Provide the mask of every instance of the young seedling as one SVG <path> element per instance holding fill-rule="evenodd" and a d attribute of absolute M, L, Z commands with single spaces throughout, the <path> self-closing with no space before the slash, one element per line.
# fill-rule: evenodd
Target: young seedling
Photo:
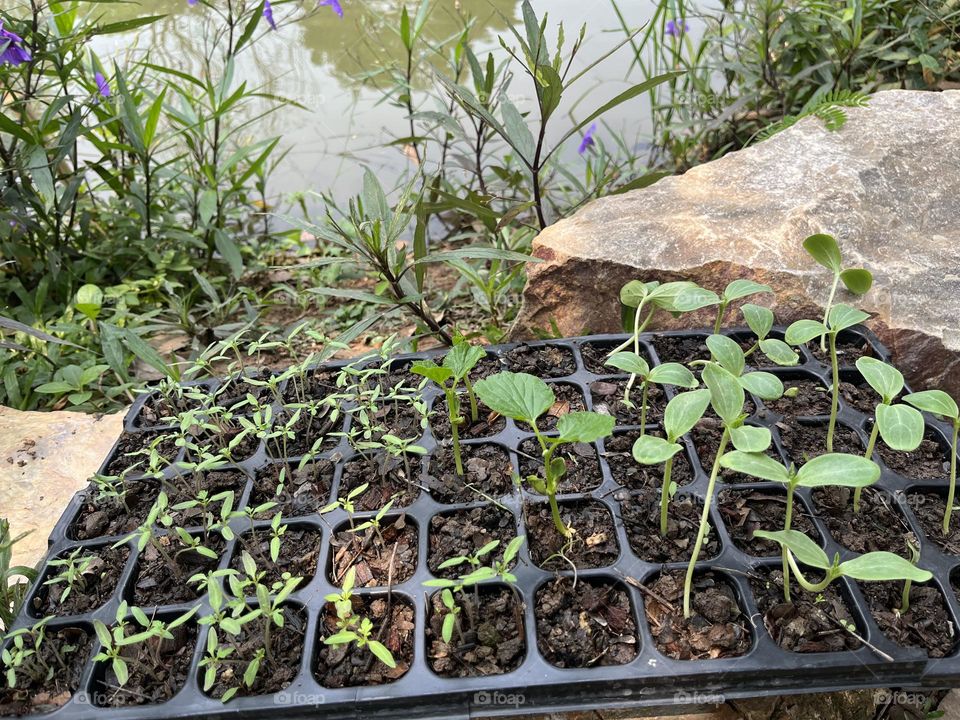
<path fill-rule="evenodd" d="M 881 471 L 878 465 L 868 458 L 845 454 L 825 454 L 812 459 L 797 470 L 792 464 L 788 469 L 762 452 L 744 452 L 737 450 L 724 454 L 720 462 L 722 467 L 757 478 L 785 485 L 787 494 L 784 526 L 782 530 L 791 531 L 795 491 L 799 487 L 815 488 L 832 486 L 849 487 L 860 489 L 874 483 L 879 479 Z M 790 578 L 787 552 L 784 548 L 782 553 L 785 601 L 790 602 Z"/>
<path fill-rule="evenodd" d="M 872 274 L 868 270 L 860 268 L 853 268 L 843 269 L 839 245 L 833 236 L 825 234 L 814 234 L 804 240 L 803 246 L 807 253 L 817 262 L 833 273 L 833 279 L 829 296 L 825 308 L 822 325 L 830 325 L 828 321 L 839 284 L 841 281 L 849 291 L 856 295 L 864 295 L 870 290 L 873 280 Z M 826 333 L 821 333 L 821 349 L 826 353 Z"/>
<path fill-rule="evenodd" d="M 839 363 L 836 350 L 837 338 L 840 332 L 863 322 L 869 318 L 869 314 L 844 304 L 838 304 L 830 309 L 826 324 L 812 320 L 799 320 L 790 325 L 786 330 L 785 339 L 788 344 L 797 346 L 805 344 L 817 336 L 824 335 L 828 338 L 832 370 L 832 392 L 831 411 L 827 436 L 827 453 L 833 453 L 833 443 L 839 403 L 840 384 L 839 373 Z"/>
<path fill-rule="evenodd" d="M 918 409 L 927 412 L 951 422 L 953 429 L 950 450 L 950 477 L 948 494 L 942 528 L 945 537 L 949 532 L 950 522 L 955 498 L 957 467 L 958 435 L 960 431 L 960 411 L 955 400 L 945 392 L 938 390 L 931 390 L 914 393 L 906 396 L 903 400 Z"/>
<path fill-rule="evenodd" d="M 861 357 L 856 362 L 856 366 L 866 381 L 882 399 L 876 407 L 874 421 L 865 456 L 871 459 L 878 436 L 893 450 L 909 452 L 915 450 L 922 443 L 924 432 L 924 422 L 921 413 L 909 405 L 894 403 L 895 399 L 904 388 L 904 379 L 901 373 L 890 365 L 869 357 Z M 859 512 L 862 488 L 857 488 L 854 495 L 854 513 Z"/>
<path fill-rule="evenodd" d="M 530 476 L 526 479 L 536 491 L 547 496 L 556 528 L 565 538 L 571 538 L 573 534 L 561 518 L 556 498 L 558 486 L 567 469 L 565 459 L 554 456 L 561 445 L 582 442 L 593 442 L 609 435 L 612 431 L 615 421 L 613 417 L 593 412 L 572 412 L 558 418 L 555 436 L 548 437 L 542 434 L 537 426 L 537 419 L 557 402 L 554 393 L 543 380 L 525 373 L 502 372 L 476 382 L 476 391 L 480 399 L 493 411 L 516 421 L 527 423 L 532 427 L 541 449 L 544 466 L 544 477 Z"/>
<path fill-rule="evenodd" d="M 36 569 L 25 566 L 12 566 L 12 546 L 27 536 L 30 532 L 24 532 L 12 538 L 8 521 L 0 517 L 0 629 L 6 629 L 10 627 L 22 604 L 29 586 L 37 577 Z"/>
<path fill-rule="evenodd" d="M 808 592 L 819 593 L 826 589 L 832 582 L 841 577 L 870 582 L 896 581 L 901 580 L 905 582 L 904 601 L 899 611 L 906 612 L 909 608 L 909 582 L 926 582 L 933 578 L 931 572 L 916 567 L 914 563 L 890 552 L 880 551 L 867 553 L 841 563 L 838 552 L 831 561 L 823 549 L 803 533 L 793 530 L 776 531 L 772 532 L 757 530 L 755 536 L 776 542 L 785 548 L 790 566 L 799 585 Z M 817 584 L 807 581 L 796 561 L 825 572 L 824 579 Z"/>
<path fill-rule="evenodd" d="M 634 353 L 640 355 L 639 337 L 645 330 L 657 309 L 675 313 L 682 312 L 676 305 L 677 298 L 684 293 L 688 307 L 694 309 L 695 292 L 701 289 L 694 283 L 687 281 L 670 282 L 662 284 L 656 281 L 645 283 L 638 280 L 627 282 L 620 290 L 620 300 L 623 307 L 624 326 L 630 325 L 632 329 L 631 337 L 609 353 L 612 355 L 633 346 Z M 708 296 L 706 304 L 710 304 Z"/>
<path fill-rule="evenodd" d="M 57 584 L 65 586 L 59 597 L 59 602 L 65 602 L 76 587 L 82 592 L 87 588 L 87 577 L 96 556 L 91 554 L 83 555 L 84 548 L 77 548 L 65 557 L 54 559 L 49 562 L 50 567 L 59 569 L 58 573 L 44 582 L 45 587 Z"/>
<path fill-rule="evenodd" d="M 645 465 L 655 465 L 664 464 L 660 501 L 660 535 L 666 538 L 669 500 L 673 493 L 671 478 L 675 455 L 682 450 L 679 439 L 688 432 L 700 421 L 710 402 L 710 390 L 702 389 L 677 395 L 666 406 L 663 422 L 666 439 L 650 435 L 641 435 L 635 442 L 632 449 L 633 458 L 639 463 Z"/>
<path fill-rule="evenodd" d="M 676 309 L 681 312 L 686 312 L 714 305 L 718 306 L 717 315 L 714 322 L 713 333 L 719 334 L 722 326 L 723 320 L 730 303 L 756 294 L 774 292 L 770 286 L 746 279 L 737 279 L 728 284 L 721 295 L 700 287 L 683 291 L 678 297 L 675 303 Z"/>
<path fill-rule="evenodd" d="M 744 357 L 748 357 L 759 349 L 769 359 L 776 364 L 782 366 L 793 366 L 799 363 L 799 355 L 788 345 L 783 340 L 768 337 L 775 320 L 773 312 L 768 308 L 748 303 L 741 306 L 741 311 L 748 326 L 757 337 L 757 341 L 744 353 Z"/>
<path fill-rule="evenodd" d="M 14 630 L 1 639 L 11 641 L 0 652 L 0 660 L 8 688 L 17 688 L 18 676 L 33 685 L 47 685 L 59 673 L 66 673 L 68 669 L 68 656 L 77 650 L 79 646 L 63 642 L 50 653 L 41 652 L 41 648 L 47 643 L 47 625 L 52 618 L 47 617 L 31 626 Z M 49 655 L 53 657 L 53 664 L 46 662 Z"/>
<path fill-rule="evenodd" d="M 352 591 L 355 580 L 355 568 L 351 567 L 345 575 L 341 593 L 327 595 L 324 599 L 334 604 L 338 618 L 338 632 L 324 639 L 324 644 L 334 646 L 354 644 L 359 650 L 367 649 L 378 659 L 391 669 L 396 667 L 396 662 L 390 650 L 373 636 L 373 623 L 367 618 L 356 615 L 353 610 Z"/>
<path fill-rule="evenodd" d="M 678 363 L 664 363 L 651 369 L 646 361 L 639 355 L 633 352 L 621 351 L 609 357 L 605 364 L 632 374 L 625 388 L 623 402 L 627 407 L 634 407 L 630 399 L 631 389 L 634 381 L 639 378 L 641 382 L 640 431 L 641 437 L 645 430 L 649 388 L 651 384 L 672 385 L 689 389 L 697 387 L 698 383 L 692 372 L 684 366 Z"/>
<path fill-rule="evenodd" d="M 411 372 L 421 375 L 437 384 L 444 392 L 451 432 L 456 471 L 460 478 L 464 476 L 459 438 L 459 428 L 465 421 L 460 412 L 460 401 L 457 391 L 459 383 L 464 383 L 470 400 L 471 410 L 471 419 L 474 423 L 478 418 L 478 409 L 474 393 L 468 379 L 469 373 L 485 355 L 484 349 L 461 340 L 450 349 L 444 357 L 440 366 L 430 360 L 418 361 L 411 366 Z"/>

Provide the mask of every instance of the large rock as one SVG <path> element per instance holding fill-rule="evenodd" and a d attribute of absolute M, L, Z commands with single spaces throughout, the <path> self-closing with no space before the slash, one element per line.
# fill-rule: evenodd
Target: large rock
<path fill-rule="evenodd" d="M 529 266 L 529 279 L 513 336 L 519 338 L 549 327 L 553 318 L 565 335 L 619 330 L 618 288 L 629 279 L 689 279 L 718 291 L 733 278 L 748 277 L 770 284 L 778 291 L 772 305 L 781 323 L 819 315 L 828 292 L 829 274 L 806 255 L 800 244 L 807 235 L 824 231 L 838 237 L 848 264 L 866 266 L 876 274 L 875 288 L 857 304 L 875 315 L 870 325 L 894 352 L 896 360 L 916 386 L 936 386 L 960 392 L 960 157 L 960 91 L 934 92 L 886 91 L 872 97 L 867 107 L 848 109 L 849 121 L 839 132 L 829 132 L 817 118 L 807 119 L 766 141 L 643 189 L 594 201 L 571 217 L 546 229 L 534 242 L 534 255 L 545 262 Z M 705 325 L 708 312 L 695 318 L 662 318 L 660 327 Z"/>

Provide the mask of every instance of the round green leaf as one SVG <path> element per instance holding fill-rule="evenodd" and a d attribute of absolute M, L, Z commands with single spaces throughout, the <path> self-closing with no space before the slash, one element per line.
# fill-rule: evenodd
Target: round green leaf
<path fill-rule="evenodd" d="M 772 293 L 772 287 L 747 279 L 737 279 L 728 284 L 723 293 L 723 299 L 728 302 L 759 293 Z"/>
<path fill-rule="evenodd" d="M 727 453 L 721 457 L 721 466 L 739 473 L 769 481 L 787 484 L 790 480 L 790 475 L 783 465 L 762 452 L 747 452 L 736 450 Z"/>
<path fill-rule="evenodd" d="M 662 385 L 672 385 L 690 389 L 697 387 L 698 383 L 692 372 L 686 367 L 678 363 L 665 363 L 653 368 L 648 375 L 648 381 Z"/>
<path fill-rule="evenodd" d="M 634 459 L 639 463 L 645 465 L 657 465 L 665 462 L 682 450 L 681 446 L 674 442 L 669 442 L 661 438 L 649 435 L 644 435 L 639 437 L 633 445 L 632 452 Z"/>
<path fill-rule="evenodd" d="M 768 359 L 780 366 L 793 366 L 799 364 L 799 355 L 787 344 L 781 340 L 773 338 L 768 338 L 760 341 L 759 345 L 760 349 Z"/>
<path fill-rule="evenodd" d="M 777 376 L 767 372 L 752 372 L 744 375 L 739 378 L 740 384 L 748 391 L 764 400 L 770 401 L 778 399 L 783 395 L 784 389 L 782 382 Z"/>
<path fill-rule="evenodd" d="M 880 476 L 880 469 L 872 460 L 859 456 L 840 453 L 829 453 L 811 459 L 801 467 L 797 474 L 797 486 L 812 488 L 826 486 L 861 487 L 873 484 Z"/>
<path fill-rule="evenodd" d="M 823 549 L 807 536 L 801 532 L 795 530 L 779 531 L 769 531 L 755 530 L 754 537 L 770 540 L 788 548 L 798 561 L 806 565 L 824 570 L 829 570 L 832 564 Z"/>
<path fill-rule="evenodd" d="M 728 336 L 718 334 L 714 334 L 707 337 L 706 344 L 714 360 L 736 377 L 744 371 L 745 363 L 743 352 L 739 344 Z"/>
<path fill-rule="evenodd" d="M 730 431 L 731 442 L 737 450 L 749 453 L 762 453 L 770 446 L 772 439 L 769 429 L 765 428 L 743 425 Z"/>
<path fill-rule="evenodd" d="M 711 395 L 709 390 L 704 389 L 677 394 L 667 405 L 664 413 L 663 424 L 669 439 L 674 441 L 691 430 L 694 425 L 701 419 L 710 401 Z"/>
<path fill-rule="evenodd" d="M 829 327 L 832 332 L 837 332 L 862 323 L 869 319 L 869 314 L 845 304 L 838 304 L 830 309 L 828 320 Z"/>
<path fill-rule="evenodd" d="M 455 374 L 450 368 L 438 366 L 431 360 L 423 360 L 413 363 L 410 367 L 410 371 L 415 374 L 425 377 L 438 385 L 442 386 Z"/>
<path fill-rule="evenodd" d="M 833 236 L 826 234 L 815 234 L 810 236 L 803 241 L 803 247 L 814 260 L 823 266 L 831 270 L 836 274 L 840 274 L 842 261 L 839 245 Z"/>
<path fill-rule="evenodd" d="M 924 422 L 921 413 L 912 407 L 902 404 L 891 405 L 881 404 L 876 407 L 876 419 L 881 437 L 887 446 L 895 450 L 909 452 L 918 448 L 923 439 L 924 431 Z"/>
<path fill-rule="evenodd" d="M 742 413 L 745 400 L 744 388 L 740 385 L 739 379 L 723 368 L 714 364 L 709 364 L 704 367 L 702 374 L 703 379 L 711 395 L 711 404 L 715 412 L 727 425 L 731 425 L 737 421 Z"/>
<path fill-rule="evenodd" d="M 839 564 L 839 569 L 842 575 L 858 580 L 873 581 L 910 580 L 916 582 L 926 582 L 933 578 L 929 571 L 918 568 L 904 558 L 889 552 L 879 551 L 868 553 Z"/>
<path fill-rule="evenodd" d="M 478 381 L 474 386 L 477 396 L 492 410 L 506 417 L 527 422 L 532 424 L 556 402 L 555 394 L 544 381 L 532 375 L 524 373 L 501 372 Z"/>
<path fill-rule="evenodd" d="M 910 394 L 905 397 L 904 401 L 923 411 L 939 416 L 945 417 L 956 421 L 960 415 L 960 410 L 951 396 L 941 390 L 929 390 Z"/>
<path fill-rule="evenodd" d="M 768 308 L 748 303 L 740 307 L 747 324 L 756 335 L 760 339 L 766 338 L 773 326 L 774 322 L 774 313 Z"/>
<path fill-rule="evenodd" d="M 96 285 L 90 284 L 85 284 L 79 288 L 76 294 L 75 307 L 89 319 L 94 320 L 99 316 L 102 307 L 104 295 L 102 290 Z"/>
<path fill-rule="evenodd" d="M 795 346 L 805 344 L 814 338 L 827 333 L 828 331 L 827 327 L 821 322 L 812 320 L 800 320 L 791 324 L 787 329 L 785 333 L 785 340 L 787 344 Z"/>
<path fill-rule="evenodd" d="M 611 416 L 593 412 L 580 411 L 568 413 L 560 417 L 557 423 L 557 430 L 560 442 L 591 442 L 607 436 L 612 432 L 616 420 Z"/>
<path fill-rule="evenodd" d="M 633 374 L 635 374 L 645 379 L 650 371 L 649 365 L 645 359 L 633 352 L 626 351 L 622 351 L 613 354 L 606 360 L 605 365 Z"/>
<path fill-rule="evenodd" d="M 873 277 L 871 272 L 865 269 L 846 269 L 840 273 L 841 280 L 847 289 L 851 292 L 857 295 L 864 295 L 869 291 L 873 283 Z"/>
<path fill-rule="evenodd" d="M 904 386 L 904 379 L 902 374 L 895 368 L 879 360 L 869 357 L 861 357 L 856 362 L 856 367 L 867 382 L 881 397 L 884 403 L 891 403 L 902 390 Z"/>

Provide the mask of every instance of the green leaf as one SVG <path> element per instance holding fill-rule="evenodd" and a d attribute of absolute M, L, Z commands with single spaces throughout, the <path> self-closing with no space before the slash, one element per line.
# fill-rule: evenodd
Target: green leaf
<path fill-rule="evenodd" d="M 774 313 L 768 308 L 748 303 L 742 306 L 741 309 L 746 323 L 759 339 L 765 339 L 773 327 L 774 321 Z"/>
<path fill-rule="evenodd" d="M 100 313 L 102 307 L 104 295 L 102 290 L 96 285 L 92 284 L 85 284 L 78 289 L 74 304 L 78 310 L 91 320 L 96 320 Z"/>
<path fill-rule="evenodd" d="M 765 428 L 744 425 L 730 430 L 730 438 L 736 450 L 748 453 L 762 453 L 768 449 L 772 441 L 772 437 L 769 429 Z"/>
<path fill-rule="evenodd" d="M 916 582 L 926 582 L 932 579 L 932 575 L 929 571 L 918 568 L 904 558 L 889 552 L 879 551 L 867 553 L 839 564 L 839 570 L 844 576 L 863 581 L 877 581 L 910 580 Z"/>
<path fill-rule="evenodd" d="M 412 364 L 410 368 L 410 372 L 427 378 L 442 387 L 443 387 L 450 378 L 454 376 L 454 371 L 447 367 L 438 366 L 433 360 L 422 360 Z"/>
<path fill-rule="evenodd" d="M 638 280 L 633 280 L 625 284 L 621 289 L 619 295 L 621 303 L 626 306 L 636 308 L 647 298 L 651 290 L 659 284 L 655 282 L 649 283 L 644 283 Z"/>
<path fill-rule="evenodd" d="M 117 679 L 118 683 L 122 688 L 129 680 L 129 673 L 127 663 L 120 657 L 114 657 L 112 663 L 112 667 Z"/>
<path fill-rule="evenodd" d="M 773 532 L 769 531 L 755 530 L 754 537 L 770 540 L 788 548 L 799 561 L 806 565 L 828 571 L 832 565 L 826 553 L 812 540 L 804 534 L 796 530 L 778 531 Z"/>
<path fill-rule="evenodd" d="M 509 99 L 506 93 L 502 93 L 499 100 L 504 124 L 508 136 L 506 139 L 517 152 L 528 167 L 532 166 L 536 149 L 534 138 L 525 119 Z"/>
<path fill-rule="evenodd" d="M 849 291 L 857 295 L 864 295 L 869 291 L 873 283 L 873 277 L 869 270 L 857 268 L 843 270 L 840 274 L 840 279 Z"/>
<path fill-rule="evenodd" d="M 714 360 L 733 375 L 739 377 L 744 370 L 745 362 L 743 352 L 738 343 L 725 335 L 714 334 L 707 337 L 706 344 Z"/>
<path fill-rule="evenodd" d="M 716 292 L 697 286 L 683 290 L 679 293 L 673 303 L 673 309 L 679 312 L 689 312 L 715 305 L 720 304 L 720 299 Z"/>
<path fill-rule="evenodd" d="M 368 167 L 364 172 L 362 190 L 362 194 L 364 209 L 370 216 L 371 218 L 380 220 L 385 224 L 389 223 L 391 216 L 391 211 L 386 196 L 380 183 L 376 175 Z"/>
<path fill-rule="evenodd" d="M 787 329 L 785 333 L 785 340 L 787 344 L 795 346 L 804 345 L 815 337 L 819 337 L 829 332 L 828 328 L 822 323 L 818 321 L 804 319 L 792 323 Z"/>
<path fill-rule="evenodd" d="M 880 435 L 887 446 L 898 451 L 910 452 L 918 448 L 923 439 L 924 431 L 924 422 L 921 413 L 912 407 L 902 404 L 891 405 L 881 404 L 876 407 L 876 421 L 878 425 Z"/>
<path fill-rule="evenodd" d="M 764 400 L 770 401 L 778 399 L 783 395 L 784 389 L 782 382 L 777 376 L 767 372 L 751 372 L 740 377 L 739 381 L 743 388 Z"/>
<path fill-rule="evenodd" d="M 648 375 L 648 381 L 662 385 L 672 385 L 689 389 L 696 388 L 699 384 L 691 371 L 683 365 L 671 362 L 662 364 L 653 368 Z"/>
<path fill-rule="evenodd" d="M 904 388 L 904 376 L 895 368 L 879 360 L 869 357 L 861 357 L 856 362 L 856 367 L 867 382 L 882 399 L 884 403 L 891 403 Z"/>
<path fill-rule="evenodd" d="M 613 354 L 606 360 L 605 365 L 627 372 L 638 375 L 641 379 L 646 379 L 650 372 L 650 368 L 646 360 L 633 352 L 622 351 Z"/>
<path fill-rule="evenodd" d="M 840 250 L 837 242 L 833 236 L 825 234 L 815 234 L 810 236 L 803 241 L 803 247 L 814 260 L 836 274 L 840 273 L 842 268 L 841 264 L 842 262 Z"/>
<path fill-rule="evenodd" d="M 880 476 L 880 468 L 872 461 L 860 456 L 841 453 L 830 453 L 815 457 L 803 465 L 797 473 L 797 486 L 813 488 L 828 486 L 855 487 L 863 487 L 873 484 Z"/>
<path fill-rule="evenodd" d="M 837 304 L 830 309 L 828 320 L 829 327 L 832 332 L 837 332 L 862 323 L 869 319 L 869 314 L 845 304 Z"/>
<path fill-rule="evenodd" d="M 923 411 L 939 416 L 945 417 L 955 421 L 960 419 L 960 410 L 951 396 L 941 390 L 929 390 L 910 394 L 905 397 L 904 401 Z"/>
<path fill-rule="evenodd" d="M 664 412 L 663 424 L 668 437 L 673 442 L 691 430 L 702 417 L 710 401 L 711 395 L 709 390 L 701 389 L 679 394 L 669 401 Z"/>
<path fill-rule="evenodd" d="M 153 346 L 150 345 L 131 329 L 127 328 L 122 328 L 122 342 L 135 356 L 161 373 L 169 377 L 173 376 L 172 370 Z"/>
<path fill-rule="evenodd" d="M 544 381 L 532 375 L 524 373 L 502 372 L 478 381 L 473 387 L 480 400 L 495 412 L 506 417 L 532 424 L 556 402 L 555 394 Z"/>
<path fill-rule="evenodd" d="M 469 373 L 486 354 L 482 347 L 463 341 L 459 341 L 451 348 L 443 358 L 443 367 L 450 369 L 457 380 L 463 380 Z"/>
<path fill-rule="evenodd" d="M 560 442 L 592 442 L 610 435 L 615 424 L 615 420 L 612 416 L 586 411 L 579 411 L 565 414 L 558 419 L 556 428 L 558 433 Z"/>
<path fill-rule="evenodd" d="M 700 289 L 696 284 L 689 281 L 675 281 L 658 285 L 650 291 L 649 297 L 649 301 L 658 307 L 669 312 L 683 312 L 677 305 L 678 299 L 686 293 Z"/>
<path fill-rule="evenodd" d="M 739 473 L 769 481 L 787 484 L 790 480 L 790 475 L 783 465 L 762 452 L 746 452 L 735 450 L 725 454 L 720 461 L 721 466 Z"/>
<path fill-rule="evenodd" d="M 745 400 L 744 390 L 737 377 L 718 365 L 709 364 L 704 367 L 702 374 L 703 379 L 711 395 L 711 405 L 718 416 L 729 426 L 735 423 L 742 413 Z"/>
<path fill-rule="evenodd" d="M 540 263 L 544 261 L 519 252 L 478 245 L 472 245 L 467 247 L 444 251 L 434 251 L 416 260 L 417 266 L 428 263 L 456 261 L 470 259 L 495 260 L 503 260 L 512 262 L 531 263 Z"/>
<path fill-rule="evenodd" d="M 760 341 L 759 348 L 768 359 L 780 366 L 793 366 L 799 364 L 799 355 L 787 344 L 783 341 L 775 338 L 767 338 Z"/>
<path fill-rule="evenodd" d="M 153 15 L 115 22 L 97 26 L 92 30 L 91 35 L 103 35 L 121 33 L 125 33 L 146 25 L 152 24 L 168 16 L 165 15 Z"/>
<path fill-rule="evenodd" d="M 443 642 L 450 643 L 452 639 L 453 632 L 455 625 L 456 616 L 452 613 L 448 613 L 443 620 L 441 637 L 442 635 Z"/>
<path fill-rule="evenodd" d="M 665 462 L 682 450 L 682 446 L 674 442 L 670 442 L 662 438 L 645 434 L 636 440 L 632 449 L 633 458 L 639 463 L 645 465 L 658 465 Z"/>
<path fill-rule="evenodd" d="M 752 295 L 762 293 L 772 293 L 773 291 L 770 286 L 747 279 L 737 279 L 728 284 L 722 295 L 724 300 L 728 302 L 734 301 Z"/>
<path fill-rule="evenodd" d="M 243 261 L 241 251 L 235 240 L 227 232 L 217 227 L 214 231 L 214 241 L 217 250 L 227 263 L 234 278 L 239 279 L 243 273 Z"/>

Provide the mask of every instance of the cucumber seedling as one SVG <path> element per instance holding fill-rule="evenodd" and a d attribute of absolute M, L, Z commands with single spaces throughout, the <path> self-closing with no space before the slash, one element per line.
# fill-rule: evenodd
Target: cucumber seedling
<path fill-rule="evenodd" d="M 788 327 L 785 334 L 785 341 L 791 345 L 803 345 L 818 336 L 824 335 L 828 338 L 832 372 L 831 403 L 831 411 L 827 435 L 827 452 L 832 454 L 834 436 L 839 404 L 840 381 L 839 376 L 839 363 L 837 355 L 837 338 L 840 332 L 863 322 L 870 317 L 867 313 L 845 304 L 838 304 L 830 309 L 826 324 L 812 320 L 798 320 Z"/>
<path fill-rule="evenodd" d="M 814 234 L 804 240 L 803 245 L 806 252 L 818 263 L 833 273 L 833 278 L 830 293 L 826 304 L 822 324 L 829 325 L 828 321 L 840 281 L 852 293 L 859 296 L 867 293 L 872 285 L 873 277 L 869 270 L 861 268 L 843 268 L 840 248 L 835 238 L 827 234 Z M 821 338 L 821 349 L 826 353 L 826 333 L 822 333 Z"/>
<path fill-rule="evenodd" d="M 881 474 L 879 466 L 870 459 L 848 454 L 828 454 L 815 457 L 798 469 L 791 465 L 788 469 L 764 453 L 735 451 L 724 454 L 720 462 L 722 467 L 757 478 L 785 485 L 787 494 L 783 531 L 791 531 L 795 491 L 798 487 L 815 488 L 833 486 L 853 488 L 857 491 L 876 482 Z M 790 576 L 786 547 L 782 551 L 785 601 L 790 602 L 789 580 Z"/>
<path fill-rule="evenodd" d="M 681 312 L 686 312 L 714 305 L 718 306 L 717 314 L 714 322 L 713 333 L 719 335 L 727 309 L 732 302 L 754 295 L 764 293 L 774 293 L 770 286 L 747 279 L 738 279 L 729 283 L 720 295 L 706 289 L 698 287 L 686 290 L 679 295 L 675 303 L 676 309 Z"/>
<path fill-rule="evenodd" d="M 552 515 L 557 530 L 566 538 L 571 538 L 573 534 L 561 518 L 556 498 L 559 483 L 567 471 L 565 459 L 555 456 L 558 448 L 565 444 L 595 441 L 610 435 L 615 422 L 613 417 L 589 411 L 572 412 L 561 416 L 557 422 L 556 436 L 546 436 L 537 428 L 537 419 L 557 402 L 554 393 L 544 381 L 532 375 L 524 373 L 501 372 L 477 382 L 475 387 L 477 395 L 494 412 L 517 421 L 527 423 L 532 427 L 541 449 L 544 466 L 544 478 L 533 475 L 526 478 L 535 491 L 548 497 Z"/>
<path fill-rule="evenodd" d="M 634 407 L 630 397 L 632 382 L 637 378 L 641 380 L 640 434 L 644 435 L 645 429 L 649 390 L 650 384 L 672 385 L 689 389 L 697 387 L 698 383 L 692 372 L 684 366 L 678 363 L 664 363 L 651 369 L 646 361 L 639 355 L 633 352 L 622 351 L 616 353 L 609 357 L 605 364 L 620 370 L 631 373 L 631 377 L 626 386 L 622 403 L 628 407 Z"/>
<path fill-rule="evenodd" d="M 956 402 L 951 396 L 941 390 L 931 390 L 914 393 L 906 396 L 904 401 L 917 408 L 949 421 L 952 425 L 952 439 L 950 449 L 950 477 L 948 494 L 942 528 L 944 535 L 948 534 L 955 496 L 956 485 L 957 467 L 958 433 L 960 435 L 960 411 Z"/>
<path fill-rule="evenodd" d="M 799 356 L 793 349 L 782 340 L 768 337 L 775 322 L 774 313 L 768 308 L 748 303 L 741 306 L 741 311 L 748 326 L 758 338 L 749 349 L 744 352 L 744 357 L 748 357 L 759 349 L 768 359 L 780 366 L 793 366 L 798 364 Z"/>

